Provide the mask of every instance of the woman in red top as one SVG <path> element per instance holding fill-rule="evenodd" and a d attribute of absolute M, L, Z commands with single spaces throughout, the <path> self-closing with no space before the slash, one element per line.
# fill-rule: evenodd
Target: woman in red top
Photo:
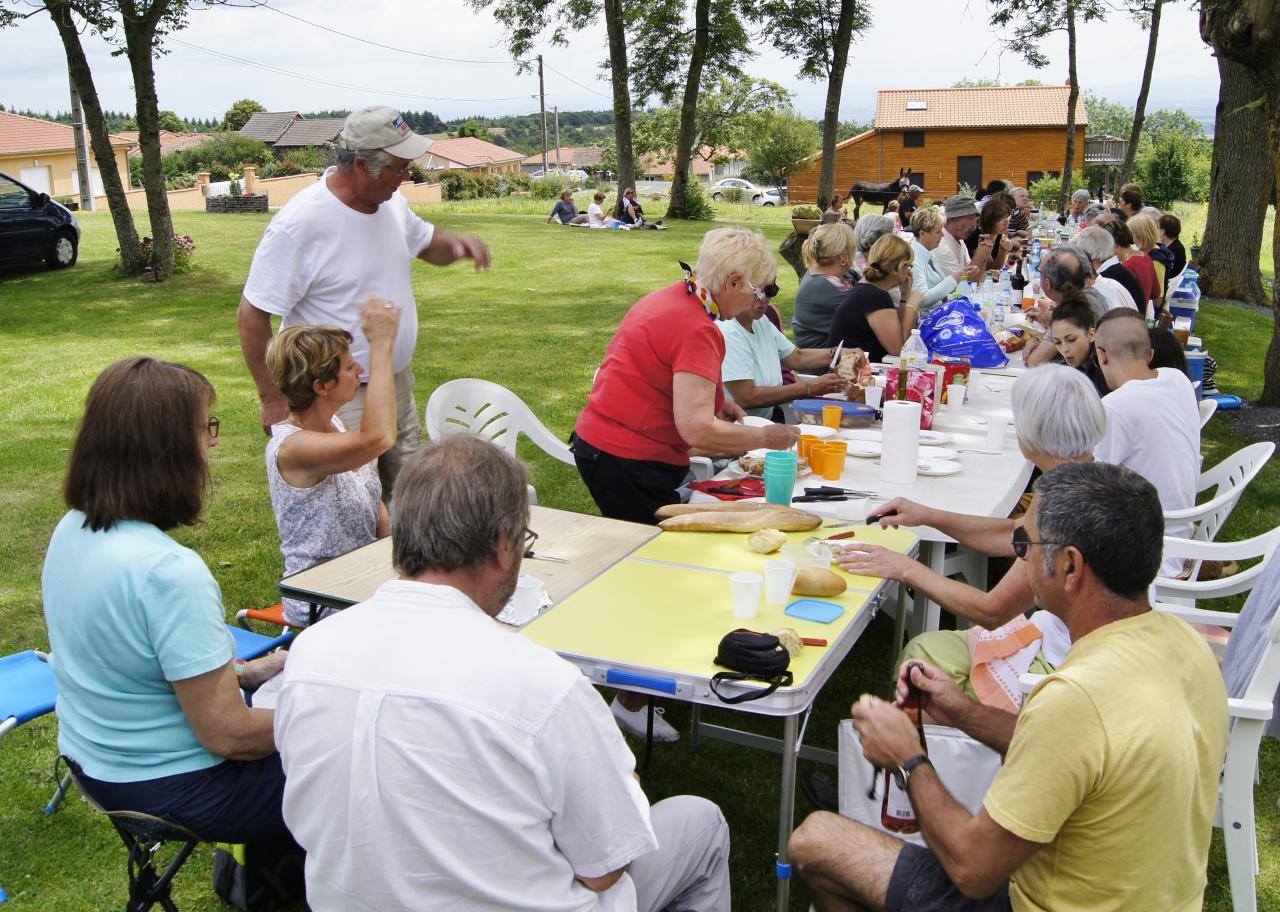
<path fill-rule="evenodd" d="M 1160 284 L 1151 258 L 1133 247 L 1134 239 L 1129 227 L 1123 222 L 1117 220 L 1102 226 L 1114 237 L 1116 254 L 1123 266 L 1135 276 L 1141 287 L 1145 303 L 1151 303 L 1153 307 L 1162 307 Z"/>
<path fill-rule="evenodd" d="M 754 448 L 788 449 L 800 436 L 796 426 L 748 427 L 738 423 L 742 410 L 725 399 L 720 383 L 725 341 L 713 320 L 732 319 L 758 301 L 767 301 L 776 291 L 776 259 L 760 233 L 741 228 L 721 228 L 706 234 L 695 269 L 685 278 L 645 296 L 627 312 L 609 346 L 575 430 L 573 449 L 581 476 L 604 517 L 653 524 L 658 507 L 680 501 L 677 492 L 688 474 L 690 449 L 713 453 L 741 453 Z"/>

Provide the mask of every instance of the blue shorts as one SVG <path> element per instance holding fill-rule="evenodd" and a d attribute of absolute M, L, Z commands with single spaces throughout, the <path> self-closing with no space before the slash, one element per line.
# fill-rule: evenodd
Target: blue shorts
<path fill-rule="evenodd" d="M 980 900 L 969 899 L 953 884 L 943 868 L 931 852 L 907 842 L 902 848 L 894 867 L 886 894 L 885 912 L 1011 912 L 1007 883 L 991 897 Z"/>

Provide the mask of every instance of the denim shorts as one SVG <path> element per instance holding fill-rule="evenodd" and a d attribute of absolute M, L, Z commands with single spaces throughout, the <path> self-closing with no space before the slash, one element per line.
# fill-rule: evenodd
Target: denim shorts
<path fill-rule="evenodd" d="M 993 896 L 979 900 L 969 899 L 954 885 L 932 852 L 907 842 L 903 846 L 893 869 L 886 895 L 885 912 L 1012 912 L 1006 883 Z"/>

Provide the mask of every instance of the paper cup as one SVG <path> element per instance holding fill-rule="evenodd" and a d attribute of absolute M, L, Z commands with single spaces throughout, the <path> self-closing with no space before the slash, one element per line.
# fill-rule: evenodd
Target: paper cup
<path fill-rule="evenodd" d="M 837 504 L 837 518 L 843 520 L 857 521 L 866 519 L 869 507 L 869 498 L 862 497 L 860 498 L 851 498 Z"/>
<path fill-rule="evenodd" d="M 842 406 L 822 406 L 822 421 L 824 426 L 836 429 L 840 428 L 844 412 Z"/>
<path fill-rule="evenodd" d="M 763 561 L 765 600 L 769 605 L 785 605 L 790 601 L 791 591 L 797 571 L 796 561 L 786 558 L 777 558 Z"/>
<path fill-rule="evenodd" d="M 964 403 L 967 387 L 963 384 L 952 384 L 947 387 L 948 406 L 949 410 L 959 410 Z"/>
<path fill-rule="evenodd" d="M 730 575 L 732 598 L 732 607 L 734 618 L 741 620 L 748 620 L 756 617 L 764 578 L 760 574 L 752 573 L 735 573 Z"/>
<path fill-rule="evenodd" d="M 864 388 L 865 403 L 872 408 L 878 409 L 881 407 L 884 390 L 882 386 L 873 386 Z"/>
<path fill-rule="evenodd" d="M 511 600 L 512 606 L 517 616 L 528 616 L 536 614 L 540 606 L 544 584 L 536 578 L 521 576 L 518 580 L 516 588 Z"/>
<path fill-rule="evenodd" d="M 988 431 L 986 444 L 988 449 L 995 450 L 1002 450 L 1004 447 L 1004 443 L 1008 425 L 1008 420 L 994 418 L 988 420 L 987 431 Z"/>

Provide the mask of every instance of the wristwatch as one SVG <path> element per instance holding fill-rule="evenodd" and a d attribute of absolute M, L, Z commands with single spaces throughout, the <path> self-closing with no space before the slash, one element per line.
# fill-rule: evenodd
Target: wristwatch
<path fill-rule="evenodd" d="M 918 767 L 923 764 L 933 765 L 930 759 L 926 754 L 919 754 L 909 759 L 897 767 L 894 776 L 900 789 L 907 792 L 907 786 L 911 773 Z"/>

